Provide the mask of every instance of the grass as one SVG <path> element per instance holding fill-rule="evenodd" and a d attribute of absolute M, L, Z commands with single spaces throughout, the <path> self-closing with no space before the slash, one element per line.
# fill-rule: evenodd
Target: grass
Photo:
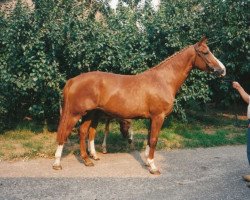
<path fill-rule="evenodd" d="M 158 150 L 163 149 L 167 150 L 171 149 L 182 148 L 212 147 L 216 146 L 244 144 L 246 143 L 246 130 L 247 124 L 246 119 L 242 114 L 236 122 L 234 115 L 227 112 L 220 112 L 211 110 L 213 111 L 201 112 L 189 112 L 189 121 L 185 123 L 173 118 L 165 121 L 159 136 L 157 147 Z M 13 130 L 9 130 L 0 135 L 0 160 L 8 160 L 27 159 L 39 157 L 53 157 L 56 149 L 56 132 L 49 132 L 47 128 L 36 124 L 33 122 L 24 122 L 14 129 Z M 141 151 L 145 148 L 147 140 L 147 132 L 149 124 L 149 120 L 133 120 L 134 141 L 130 146 L 125 139 L 120 135 L 118 123 L 114 121 L 111 125 L 111 132 L 107 140 L 108 152 L 128 152 L 132 150 L 137 150 Z M 75 129 L 71 135 L 68 142 L 65 146 L 64 151 L 64 155 L 73 154 L 80 154 L 79 147 L 79 139 L 77 131 Z M 104 124 L 100 123 L 95 143 L 97 151 L 101 152 L 101 146 L 104 135 Z"/>
<path fill-rule="evenodd" d="M 26 122 L 21 124 L 13 130 L 7 131 L 0 135 L 0 160 L 7 160 L 24 159 L 28 159 L 36 157 L 53 157 L 55 149 L 56 144 L 55 139 L 56 133 L 50 132 L 43 128 L 37 125 L 32 122 Z"/>

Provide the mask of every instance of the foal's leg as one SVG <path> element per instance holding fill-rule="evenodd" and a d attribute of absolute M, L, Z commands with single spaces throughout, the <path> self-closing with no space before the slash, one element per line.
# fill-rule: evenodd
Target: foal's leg
<path fill-rule="evenodd" d="M 80 129 L 80 148 L 81 156 L 83 160 L 83 163 L 87 166 L 94 166 L 94 165 L 91 160 L 90 160 L 86 151 L 86 136 L 88 135 L 88 131 L 92 121 L 91 119 L 86 119 L 88 120 L 84 121 L 82 125 L 81 124 L 79 131 Z"/>
<path fill-rule="evenodd" d="M 102 145 L 102 150 L 103 154 L 106 154 L 107 152 L 107 147 L 106 149 L 107 145 L 106 143 L 109 132 L 109 129 L 110 119 L 107 119 L 105 125 L 104 139 Z"/>
<path fill-rule="evenodd" d="M 148 142 L 146 147 L 145 150 L 145 154 L 146 160 L 148 158 L 150 149 L 150 143 Z"/>
<path fill-rule="evenodd" d="M 98 124 L 98 119 L 96 116 L 92 121 L 91 125 L 89 129 L 89 145 L 88 145 L 90 149 L 89 148 L 90 157 L 91 157 L 95 160 L 100 160 L 98 156 L 97 155 L 95 148 L 95 144 L 94 141 L 96 133 L 96 129 Z"/>
<path fill-rule="evenodd" d="M 160 173 L 157 167 L 155 166 L 154 161 L 154 154 L 156 146 L 158 140 L 158 136 L 164 120 L 164 115 L 156 115 L 158 116 L 154 116 L 151 120 L 151 125 L 149 145 L 150 146 L 149 153 L 147 160 L 147 165 L 148 163 L 150 173 L 159 175 Z"/>
<path fill-rule="evenodd" d="M 150 140 L 151 126 L 152 121 L 150 119 L 150 126 L 148 128 L 147 145 L 145 151 L 145 155 L 146 159 L 147 159 L 149 155 L 150 145 Z"/>
<path fill-rule="evenodd" d="M 128 120 L 129 124 L 128 122 L 128 130 L 129 134 L 127 135 L 129 135 L 128 139 L 128 143 L 131 144 L 133 140 L 134 133 L 131 127 L 132 121 L 130 120 Z"/>

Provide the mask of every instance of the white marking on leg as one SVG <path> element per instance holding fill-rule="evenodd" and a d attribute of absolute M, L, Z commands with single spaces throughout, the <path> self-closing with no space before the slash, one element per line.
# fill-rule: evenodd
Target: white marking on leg
<path fill-rule="evenodd" d="M 129 138 L 132 142 L 134 134 L 133 130 L 132 129 L 129 133 Z"/>
<path fill-rule="evenodd" d="M 152 169 L 150 170 L 157 171 L 158 170 L 154 163 L 154 159 L 149 159 L 148 157 L 147 162 L 148 166 Z"/>
<path fill-rule="evenodd" d="M 88 143 L 88 152 L 91 153 L 90 141 L 88 139 L 87 145 Z"/>
<path fill-rule="evenodd" d="M 94 140 L 90 140 L 92 141 L 89 141 L 90 147 L 90 153 L 95 154 L 96 153 L 95 148 Z"/>
<path fill-rule="evenodd" d="M 96 153 L 94 140 L 90 140 L 92 141 L 89 141 L 90 150 L 90 154 L 94 159 L 98 159 L 97 153 Z"/>
<path fill-rule="evenodd" d="M 147 145 L 145 151 L 145 157 L 148 158 L 149 154 L 150 147 L 148 146 L 150 145 Z"/>
<path fill-rule="evenodd" d="M 60 166 L 60 162 L 62 154 L 63 148 L 64 145 L 58 145 L 55 155 L 55 160 L 53 166 Z"/>
<path fill-rule="evenodd" d="M 102 149 L 103 153 L 107 153 L 106 145 L 107 135 L 106 133 L 104 136 L 104 137 L 102 145 Z"/>

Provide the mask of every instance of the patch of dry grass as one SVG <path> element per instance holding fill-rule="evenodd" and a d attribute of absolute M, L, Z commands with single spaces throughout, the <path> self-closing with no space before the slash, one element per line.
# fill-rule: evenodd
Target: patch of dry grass
<path fill-rule="evenodd" d="M 192 112 L 192 118 L 190 118 L 188 123 L 184 123 L 178 120 L 174 119 L 165 122 L 163 127 L 160 133 L 157 148 L 166 150 L 180 148 L 208 147 L 215 146 L 225 145 L 246 144 L 246 122 L 245 118 L 239 118 L 236 127 L 235 119 L 232 114 L 220 112 L 215 113 L 210 111 L 205 113 L 199 112 Z M 0 135 L 0 160 L 6 160 L 29 159 L 39 157 L 53 157 L 57 146 L 56 141 L 56 132 L 50 132 L 42 126 L 38 126 L 32 122 L 28 122 L 24 125 L 21 125 L 14 130 L 7 131 Z M 110 128 L 111 131 L 107 140 L 107 144 L 108 152 L 128 152 L 132 150 L 136 150 L 140 151 L 144 149 L 147 143 L 147 133 L 149 122 L 148 120 L 134 120 L 132 124 L 134 133 L 134 140 L 132 145 L 129 145 L 127 141 L 121 136 L 118 122 L 113 121 Z M 75 128 L 64 148 L 63 155 L 73 154 L 80 155 L 79 144 L 79 137 Z M 100 123 L 97 130 L 96 140 L 95 142 L 97 151 L 101 152 L 102 150 L 101 146 L 103 141 L 104 133 L 104 124 Z"/>
<path fill-rule="evenodd" d="M 56 146 L 55 138 L 56 134 L 51 132 L 45 131 L 43 131 L 39 133 L 36 133 L 29 130 L 11 130 L 13 131 L 8 131 L 1 135 L 0 136 L 0 159 L 3 160 L 29 159 L 31 158 L 38 157 L 52 157 L 54 154 Z"/>

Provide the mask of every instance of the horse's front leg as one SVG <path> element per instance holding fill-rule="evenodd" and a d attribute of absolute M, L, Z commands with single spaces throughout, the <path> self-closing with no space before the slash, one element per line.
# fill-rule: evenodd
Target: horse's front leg
<path fill-rule="evenodd" d="M 83 163 L 87 166 L 94 166 L 94 165 L 91 160 L 90 160 L 86 151 L 86 136 L 87 138 L 89 128 L 92 121 L 90 119 L 85 121 L 84 121 L 82 125 L 80 127 L 80 148 L 81 156 L 83 160 Z"/>
<path fill-rule="evenodd" d="M 149 134 L 149 147 L 146 147 L 147 164 L 149 167 L 149 169 L 150 173 L 158 175 L 161 173 L 155 165 L 154 160 L 154 154 L 158 139 L 159 133 L 161 129 L 164 119 L 164 115 L 162 114 L 163 115 L 158 115 L 151 118 L 151 126 Z M 147 155 L 148 153 L 148 157 Z"/>
<path fill-rule="evenodd" d="M 109 132 L 110 119 L 107 119 L 105 125 L 104 137 L 102 145 L 102 150 L 103 154 L 106 154 L 107 152 L 107 139 Z"/>

